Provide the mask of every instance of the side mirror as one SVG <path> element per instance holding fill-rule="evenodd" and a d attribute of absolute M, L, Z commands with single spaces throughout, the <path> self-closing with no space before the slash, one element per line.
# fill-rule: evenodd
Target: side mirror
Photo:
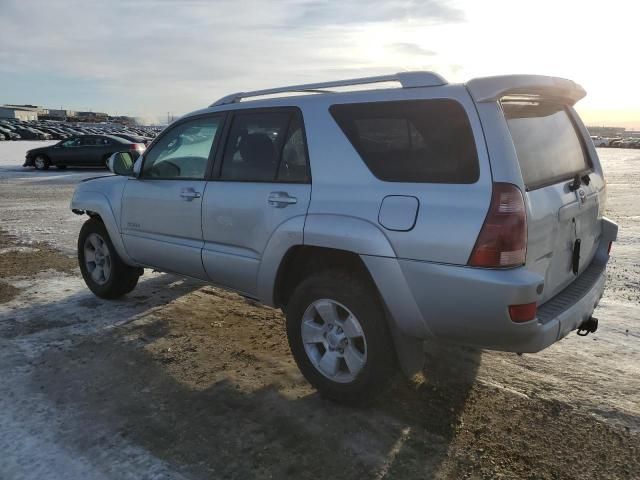
<path fill-rule="evenodd" d="M 133 175 L 133 168 L 134 162 L 131 153 L 127 152 L 116 152 L 110 156 L 107 162 L 107 166 L 110 171 L 116 175 L 129 176 Z"/>

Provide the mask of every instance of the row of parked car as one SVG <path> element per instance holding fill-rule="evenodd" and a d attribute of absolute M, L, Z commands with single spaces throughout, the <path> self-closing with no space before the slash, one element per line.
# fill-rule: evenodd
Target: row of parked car
<path fill-rule="evenodd" d="M 640 149 L 640 138 L 630 137 L 626 138 L 616 137 L 613 138 L 597 136 L 591 136 L 592 141 L 596 147 L 624 148 Z"/>
<path fill-rule="evenodd" d="M 161 131 L 159 127 L 135 127 L 107 124 L 81 124 L 48 120 L 27 122 L 14 119 L 0 119 L 0 140 L 62 140 L 81 135 L 116 135 L 136 143 L 148 144 Z"/>

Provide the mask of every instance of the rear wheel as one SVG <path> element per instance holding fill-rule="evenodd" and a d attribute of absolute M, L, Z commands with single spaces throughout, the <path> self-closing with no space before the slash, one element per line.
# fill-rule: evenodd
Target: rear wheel
<path fill-rule="evenodd" d="M 78 258 L 80 269 L 86 284 L 93 293 L 99 297 L 107 299 L 114 299 L 131 292 L 137 284 L 139 277 L 142 273 L 142 269 L 126 265 L 119 257 L 111 241 L 104 225 L 100 220 L 92 218 L 86 221 L 81 229 L 78 241 Z"/>
<path fill-rule="evenodd" d="M 34 160 L 34 165 L 37 170 L 45 170 L 49 169 L 50 165 L 50 161 L 44 156 L 42 155 L 38 155 Z"/>
<path fill-rule="evenodd" d="M 394 349 L 387 326 L 385 313 L 374 288 L 366 279 L 342 270 L 330 270 L 308 276 L 295 290 L 287 307 L 287 332 L 291 351 L 301 372 L 310 383 L 324 396 L 345 404 L 366 404 L 382 392 L 393 376 L 396 370 Z"/>

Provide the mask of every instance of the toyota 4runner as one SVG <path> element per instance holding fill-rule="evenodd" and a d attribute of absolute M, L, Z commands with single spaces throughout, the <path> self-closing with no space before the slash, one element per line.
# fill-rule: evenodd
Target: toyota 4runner
<path fill-rule="evenodd" d="M 588 133 L 572 106 L 586 93 L 573 81 L 552 77 L 521 75 L 476 78 L 464 84 L 450 84 L 432 72 L 406 72 L 392 75 L 295 86 L 232 94 L 169 125 L 135 162 L 127 152 L 114 154 L 108 162 L 115 175 L 82 182 L 76 189 L 70 208 L 88 216 L 78 239 L 78 260 L 86 285 L 101 298 L 116 298 L 133 290 L 145 267 L 204 280 L 284 310 L 290 349 L 304 377 L 325 396 L 347 403 L 365 402 L 381 391 L 399 365 L 408 374 L 422 367 L 425 337 L 488 349 L 517 352 L 539 352 L 576 329 L 585 335 L 598 327 L 593 312 L 603 294 L 606 265 L 618 226 L 603 217 L 606 187 L 598 157 Z M 361 89 L 371 83 L 383 88 Z"/>

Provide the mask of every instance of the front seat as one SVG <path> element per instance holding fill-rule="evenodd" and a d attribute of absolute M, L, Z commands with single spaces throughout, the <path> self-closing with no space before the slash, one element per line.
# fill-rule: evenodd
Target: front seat
<path fill-rule="evenodd" d="M 276 165 L 276 152 L 272 141 L 266 133 L 253 133 L 242 136 L 239 146 L 239 152 L 243 161 L 242 167 L 237 169 L 237 172 L 243 179 L 257 181 L 265 181 L 274 180 Z"/>

